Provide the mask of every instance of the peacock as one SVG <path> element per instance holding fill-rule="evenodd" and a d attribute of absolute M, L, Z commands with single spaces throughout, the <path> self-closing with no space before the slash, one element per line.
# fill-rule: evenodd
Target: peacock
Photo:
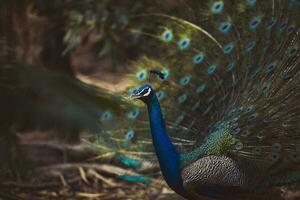
<path fill-rule="evenodd" d="M 201 199 L 200 196 L 224 199 L 242 198 L 238 196 L 247 193 L 258 193 L 273 187 L 300 183 L 300 39 L 300 11 L 300 2 L 296 0 L 268 0 L 264 1 L 248 0 L 205 0 L 203 1 L 179 1 L 174 8 L 177 14 L 161 13 L 145 13 L 130 17 L 132 25 L 129 29 L 134 35 L 143 38 L 143 45 L 147 45 L 148 51 L 134 64 L 136 67 L 131 75 L 132 85 L 123 95 L 128 97 L 127 111 L 122 115 L 114 115 L 107 111 L 99 121 L 103 129 L 96 143 L 107 150 L 112 149 L 131 158 L 145 160 L 159 164 L 162 175 L 171 189 L 186 199 Z"/>

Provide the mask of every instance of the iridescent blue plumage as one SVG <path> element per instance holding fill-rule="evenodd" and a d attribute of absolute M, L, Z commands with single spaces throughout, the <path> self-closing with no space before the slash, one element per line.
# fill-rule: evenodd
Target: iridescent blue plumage
<path fill-rule="evenodd" d="M 226 21 L 225 22 L 221 22 L 218 27 L 218 30 L 222 32 L 223 33 L 228 33 L 231 27 L 231 23 Z"/>
<path fill-rule="evenodd" d="M 190 43 L 190 39 L 188 38 L 182 38 L 178 43 L 178 47 L 182 50 L 187 49 L 189 47 Z"/>
<path fill-rule="evenodd" d="M 146 84 L 134 91 L 131 97 L 140 99 L 145 102 L 148 108 L 148 114 L 150 122 L 151 132 L 154 147 L 157 154 L 161 169 L 164 177 L 170 187 L 178 193 L 188 198 L 188 196 L 182 185 L 182 180 L 180 174 L 180 156 L 178 152 L 175 147 L 172 143 L 167 133 L 164 120 L 161 111 L 159 102 L 155 93 L 150 85 Z"/>

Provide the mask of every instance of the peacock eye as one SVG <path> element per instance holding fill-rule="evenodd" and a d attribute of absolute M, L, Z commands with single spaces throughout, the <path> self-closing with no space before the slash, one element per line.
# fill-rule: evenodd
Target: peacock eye
<path fill-rule="evenodd" d="M 145 89 L 141 92 L 142 97 L 143 96 L 148 96 L 151 92 L 151 88 L 147 88 Z"/>

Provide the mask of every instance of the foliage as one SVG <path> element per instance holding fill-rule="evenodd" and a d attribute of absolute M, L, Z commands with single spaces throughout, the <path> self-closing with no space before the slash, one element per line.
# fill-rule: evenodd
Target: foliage
<path fill-rule="evenodd" d="M 78 44 L 87 42 L 89 40 L 94 40 L 95 48 L 95 54 L 98 58 L 102 58 L 106 56 L 110 57 L 114 66 L 119 64 L 128 58 L 135 58 L 137 54 L 139 39 L 138 35 L 133 34 L 128 31 L 130 15 L 137 13 L 146 8 L 142 2 L 135 2 L 127 0 L 119 1 L 110 1 L 106 0 L 102 1 L 92 0 L 83 0 L 75 3 L 72 3 L 71 8 L 67 13 L 68 23 L 66 34 L 64 40 L 68 45 L 64 53 L 66 53 L 74 49 Z"/>

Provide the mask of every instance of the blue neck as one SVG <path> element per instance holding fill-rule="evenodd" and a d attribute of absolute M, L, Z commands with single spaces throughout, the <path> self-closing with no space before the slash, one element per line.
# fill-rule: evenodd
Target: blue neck
<path fill-rule="evenodd" d="M 165 123 L 162 114 L 159 102 L 155 94 L 152 94 L 151 100 L 148 104 L 148 112 L 150 121 L 151 131 L 154 146 L 159 162 L 161 170 L 165 180 L 172 189 L 179 194 L 186 197 L 187 195 L 182 185 L 182 181 L 180 173 L 180 156 L 175 147 L 172 143 L 167 133 Z"/>

